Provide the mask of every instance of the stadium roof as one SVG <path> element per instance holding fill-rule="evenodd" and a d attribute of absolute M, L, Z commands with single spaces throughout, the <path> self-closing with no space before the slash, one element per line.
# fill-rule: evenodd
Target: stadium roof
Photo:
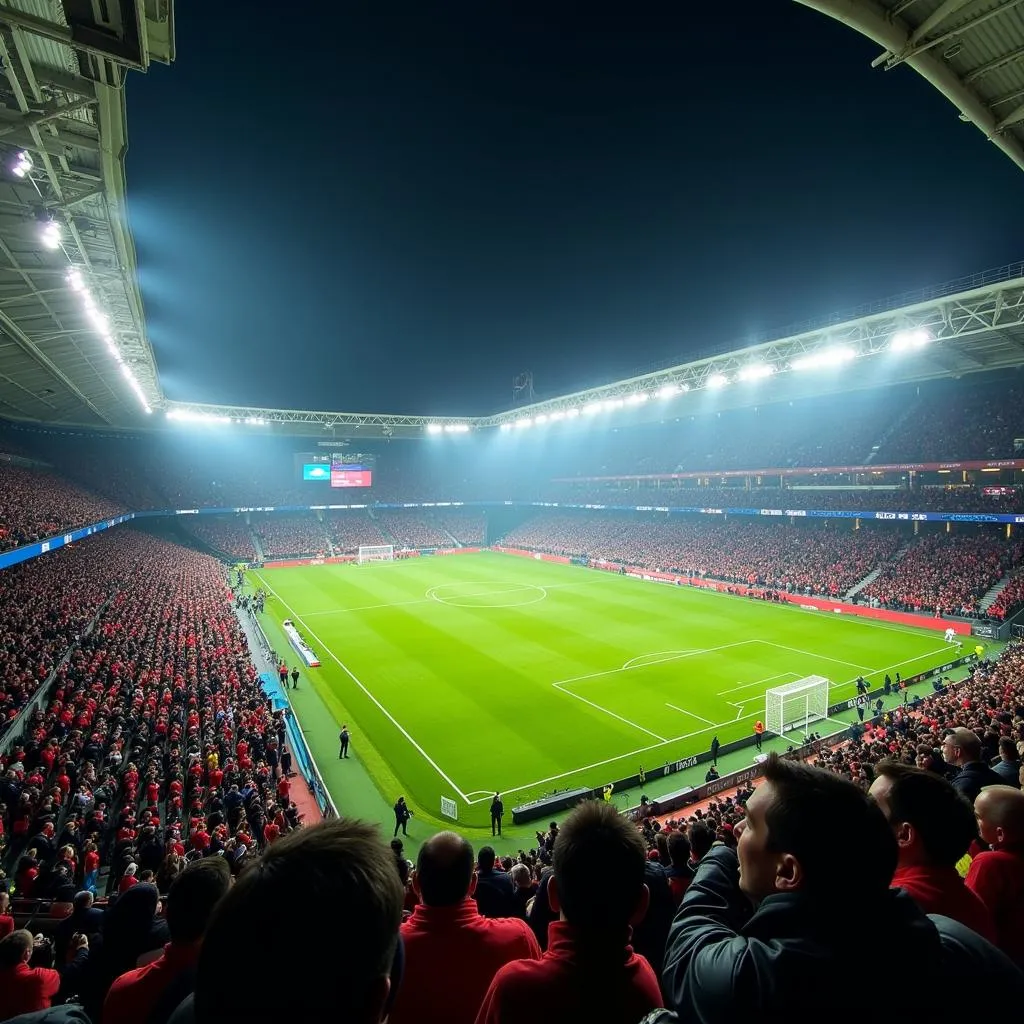
<path fill-rule="evenodd" d="M 871 66 L 889 71 L 906 63 L 954 103 L 964 121 L 971 123 L 1024 170 L 1024 8 L 1021 0 L 797 0 L 803 4 L 839 20 L 877 43 L 881 49 Z"/>
<path fill-rule="evenodd" d="M 462 418 L 235 407 L 168 402 L 164 413 L 176 419 L 330 437 L 420 437 L 427 433 L 462 433 L 488 428 L 511 430 L 541 427 L 557 429 L 558 421 L 630 411 L 632 419 L 652 419 L 707 409 L 701 402 L 714 390 L 714 409 L 725 409 L 896 384 L 994 371 L 1024 365 L 1024 263 L 1018 263 L 917 294 L 904 306 L 871 309 L 858 317 L 804 327 L 775 340 L 658 370 L 595 388 L 519 407 L 488 417 Z"/>
<path fill-rule="evenodd" d="M 168 63 L 174 58 L 173 0 L 115 0 L 102 5 L 54 0 L 4 0 L 0 5 L 0 157 L 5 165 L 0 172 L 0 414 L 14 418 L 93 425 L 128 425 L 162 401 L 155 361 L 146 334 L 142 303 L 137 284 L 134 242 L 126 220 L 124 162 L 126 131 L 123 83 L 129 69 L 145 70 L 153 60 Z"/>

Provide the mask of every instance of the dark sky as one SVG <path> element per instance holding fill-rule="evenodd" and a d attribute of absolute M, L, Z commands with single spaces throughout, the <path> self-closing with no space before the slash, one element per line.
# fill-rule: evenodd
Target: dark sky
<path fill-rule="evenodd" d="M 912 70 L 872 71 L 877 48 L 852 31 L 789 0 L 749 0 L 728 4 L 546 5 L 550 11 L 524 14 L 521 5 L 318 3 L 315 14 L 286 16 L 279 3 L 246 3 L 178 3 L 176 64 L 128 81 L 129 196 L 149 328 L 166 393 L 174 399 L 319 409 L 474 414 L 508 407 L 513 375 L 531 369 L 539 396 L 576 390 L 661 364 L 747 343 L 765 331 L 1020 258 L 1024 221 L 1021 172 Z"/>

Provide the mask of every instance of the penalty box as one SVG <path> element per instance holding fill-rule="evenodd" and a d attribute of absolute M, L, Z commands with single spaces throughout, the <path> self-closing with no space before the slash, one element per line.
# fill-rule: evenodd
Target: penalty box
<path fill-rule="evenodd" d="M 656 741 L 668 742 L 743 720 L 764 717 L 766 690 L 812 673 L 824 663 L 835 662 L 829 657 L 760 640 L 743 640 L 704 649 L 655 652 L 634 658 L 619 667 L 560 680 L 551 684 L 566 695 Z"/>

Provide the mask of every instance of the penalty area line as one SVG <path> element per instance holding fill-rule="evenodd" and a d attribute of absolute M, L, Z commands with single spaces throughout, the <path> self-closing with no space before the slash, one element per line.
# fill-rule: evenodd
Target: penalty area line
<path fill-rule="evenodd" d="M 303 620 L 260 574 L 257 574 L 269 591 L 275 596 L 282 606 L 290 612 L 294 620 L 301 624 L 309 635 L 331 658 L 396 728 L 422 757 L 455 792 L 467 804 L 471 802 L 465 794 L 427 753 L 422 747 L 357 677 L 309 627 Z"/>

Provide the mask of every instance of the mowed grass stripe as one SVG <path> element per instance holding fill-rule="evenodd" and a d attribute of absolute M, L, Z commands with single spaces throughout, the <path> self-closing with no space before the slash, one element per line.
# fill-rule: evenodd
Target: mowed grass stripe
<path fill-rule="evenodd" d="M 722 743 L 749 733 L 752 717 L 763 714 L 765 687 L 815 672 L 843 684 L 857 675 L 856 664 L 880 669 L 905 662 L 904 675 L 942 662 L 949 654 L 934 632 L 882 629 L 849 617 L 818 614 L 686 588 L 668 587 L 580 568 L 486 553 L 417 559 L 385 565 L 304 567 L 267 572 L 267 580 L 298 613 L 339 611 L 310 618 L 308 625 L 465 794 L 510 791 L 513 800 L 576 784 L 592 785 L 704 749 L 711 740 L 704 722 L 718 723 Z M 415 802 L 436 810 L 440 796 L 456 795 L 364 693 L 320 650 L 323 666 L 314 677 L 321 692 L 334 692 L 387 764 L 381 785 L 399 785 Z M 704 651 L 726 644 L 739 646 L 623 672 L 616 671 L 632 659 L 669 651 Z M 601 683 L 566 683 L 568 688 L 605 709 L 592 708 L 552 684 L 600 672 Z M 473 607 L 456 607 L 426 598 L 431 587 L 444 596 L 472 595 Z M 777 675 L 783 679 L 722 697 L 720 691 Z M 499 607 L 532 597 L 529 588 L 551 586 L 544 600 L 515 607 Z M 695 737 L 659 747 L 640 727 L 668 738 L 696 733 Z M 833 690 L 834 701 L 854 693 L 853 684 Z M 614 764 L 586 769 L 610 758 Z"/>

